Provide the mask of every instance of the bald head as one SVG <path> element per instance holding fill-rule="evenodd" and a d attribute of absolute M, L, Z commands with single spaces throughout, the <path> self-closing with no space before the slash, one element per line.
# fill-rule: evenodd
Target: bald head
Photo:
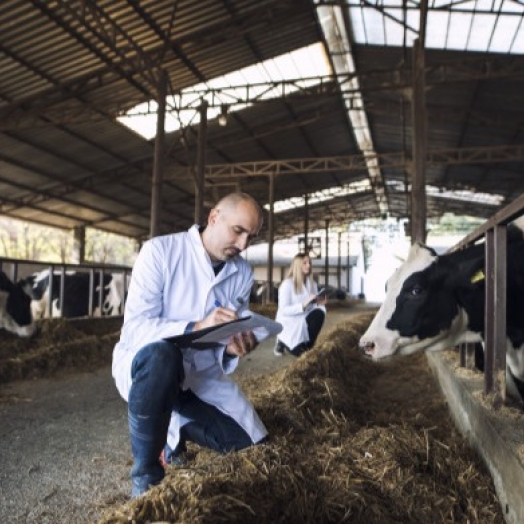
<path fill-rule="evenodd" d="M 236 192 L 223 197 L 210 212 L 207 226 L 202 233 L 203 244 L 212 260 L 220 260 L 224 261 L 233 258 L 243 251 L 258 234 L 263 222 L 263 215 L 260 206 L 250 195 L 240 192 Z"/>
<path fill-rule="evenodd" d="M 216 204 L 215 209 L 223 210 L 228 212 L 235 211 L 240 204 L 242 204 L 247 208 L 252 207 L 251 211 L 256 212 L 262 225 L 263 218 L 263 214 L 261 209 L 259 205 L 254 198 L 250 195 L 246 193 L 242 192 L 236 192 L 228 194 L 224 197 Z"/>

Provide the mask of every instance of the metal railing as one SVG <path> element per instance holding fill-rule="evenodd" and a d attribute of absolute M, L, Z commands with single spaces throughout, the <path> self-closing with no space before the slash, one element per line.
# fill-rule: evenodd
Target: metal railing
<path fill-rule="evenodd" d="M 59 275 L 59 291 L 58 295 L 60 303 L 64 302 L 66 273 L 71 272 L 89 274 L 88 317 L 93 317 L 97 305 L 102 316 L 104 297 L 104 275 L 110 275 L 121 274 L 123 281 L 123 295 L 119 313 L 122 314 L 127 294 L 128 282 L 133 268 L 127 266 L 84 263 L 80 264 L 54 263 L 0 257 L 0 270 L 4 271 L 10 278 L 14 282 L 38 272 L 48 270 L 50 275 Z M 48 294 L 52 298 L 54 289 L 54 279 L 50 277 L 48 287 Z M 46 305 L 48 318 L 52 316 L 52 300 L 49 300 Z M 99 284 L 95 302 L 95 288 L 97 275 Z"/>
<path fill-rule="evenodd" d="M 487 221 L 451 248 L 452 252 L 475 244 L 478 240 L 485 239 L 485 277 L 486 281 L 485 296 L 485 327 L 484 350 L 484 394 L 492 396 L 492 403 L 495 408 L 499 407 L 504 403 L 506 395 L 506 313 L 507 305 L 506 301 L 507 289 L 507 225 L 514 220 L 524 214 L 524 193 L 507 206 L 496 213 Z M 460 348 L 460 361 L 462 366 L 466 366 L 470 349 L 463 344 Z"/>

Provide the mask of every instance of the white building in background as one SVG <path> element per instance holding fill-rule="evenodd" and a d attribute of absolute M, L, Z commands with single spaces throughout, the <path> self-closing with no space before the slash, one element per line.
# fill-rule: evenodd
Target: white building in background
<path fill-rule="evenodd" d="M 339 239 L 337 233 L 331 233 L 329 239 L 328 266 L 328 275 L 327 284 L 333 288 L 343 290 L 347 295 L 357 297 L 363 293 L 364 261 L 361 241 L 352 235 L 344 234 L 341 238 L 339 251 Z M 299 240 L 297 236 L 285 241 L 276 242 L 273 247 L 273 282 L 277 287 L 287 275 L 292 259 L 299 251 Z M 254 271 L 255 279 L 258 283 L 265 283 L 268 279 L 268 243 L 250 246 L 242 255 L 251 265 Z M 321 238 L 322 247 L 320 259 L 312 257 L 313 270 L 318 280 L 320 286 L 326 285 L 326 262 L 324 245 L 325 237 Z M 311 236 L 322 236 L 313 234 Z"/>
<path fill-rule="evenodd" d="M 368 268 L 364 278 L 364 284 L 366 299 L 369 302 L 382 303 L 385 297 L 385 292 L 386 282 L 393 273 L 407 258 L 411 244 L 410 238 L 403 235 L 395 237 L 378 233 L 374 245 L 370 259 Z M 435 250 L 437 254 L 441 254 L 447 251 L 464 237 L 460 235 L 440 236 L 433 236 L 429 235 L 426 244 Z"/>
<path fill-rule="evenodd" d="M 393 219 L 387 219 L 368 225 L 358 224 L 358 230 L 341 233 L 330 233 L 328 255 L 328 277 L 327 284 L 335 289 L 344 291 L 350 298 L 364 298 L 367 302 L 380 303 L 384 301 L 386 282 L 407 257 L 410 247 L 410 238 L 404 234 L 404 222 Z M 300 250 L 299 236 L 276 242 L 273 248 L 273 284 L 277 287 L 287 275 L 291 261 Z M 268 281 L 268 243 L 250 246 L 242 255 L 252 266 L 257 284 L 260 287 Z M 320 257 L 315 259 L 312 255 L 313 269 L 320 286 L 326 286 L 325 232 L 315 232 L 310 234 L 310 238 L 319 237 L 321 242 Z M 462 236 L 436 237 L 429 235 L 427 243 L 440 255 L 461 240 Z M 266 288 L 259 288 L 261 293 Z"/>

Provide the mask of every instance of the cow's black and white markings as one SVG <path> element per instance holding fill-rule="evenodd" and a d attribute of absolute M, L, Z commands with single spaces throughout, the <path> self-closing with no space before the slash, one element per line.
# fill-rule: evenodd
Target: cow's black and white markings
<path fill-rule="evenodd" d="M 20 284 L 12 282 L 3 271 L 0 271 L 0 327 L 21 337 L 30 337 L 35 333 L 36 327 L 31 311 L 30 303 L 32 298 L 24 291 L 24 286 Z"/>
<path fill-rule="evenodd" d="M 375 360 L 398 354 L 409 354 L 419 350 L 439 350 L 448 349 L 464 342 L 483 342 L 485 333 L 484 305 L 485 301 L 485 249 L 483 245 L 477 245 L 458 251 L 438 256 L 434 250 L 416 243 L 411 249 L 408 258 L 388 280 L 385 300 L 367 330 L 361 338 L 360 345 L 367 355 Z M 508 393 L 524 398 L 524 240 L 521 227 L 509 226 L 508 231 L 507 262 L 507 312 L 506 317 L 507 345 L 506 357 Z"/>
<path fill-rule="evenodd" d="M 43 318 L 49 316 L 71 318 L 89 316 L 90 294 L 93 311 L 93 316 L 122 315 L 125 295 L 123 274 L 114 274 L 104 273 L 102 285 L 102 305 L 100 309 L 100 274 L 97 270 L 93 275 L 93 284 L 92 286 L 90 273 L 84 272 L 65 272 L 63 276 L 64 280 L 63 287 L 63 298 L 60 297 L 61 280 L 62 276 L 60 272 L 54 272 L 51 280 L 49 270 L 44 270 L 19 281 L 29 293 L 32 299 L 31 307 L 34 318 Z M 51 301 L 51 315 L 49 315 L 49 301 Z"/>

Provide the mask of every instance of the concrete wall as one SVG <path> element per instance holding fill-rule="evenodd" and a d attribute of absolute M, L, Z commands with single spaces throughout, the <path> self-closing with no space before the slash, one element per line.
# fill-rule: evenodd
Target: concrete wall
<path fill-rule="evenodd" d="M 520 411 L 520 407 L 510 409 L 503 407 L 496 411 L 489 405 L 489 401 L 481 402 L 483 389 L 483 376 L 479 372 L 477 378 L 468 377 L 461 377 L 460 370 L 456 371 L 453 364 L 444 357 L 445 353 L 435 352 L 427 352 L 428 361 L 438 380 L 449 405 L 452 416 L 458 428 L 480 455 L 491 473 L 497 494 L 499 498 L 505 519 L 508 524 L 524 524 L 524 468 L 518 452 L 524 438 L 523 415 Z"/>

